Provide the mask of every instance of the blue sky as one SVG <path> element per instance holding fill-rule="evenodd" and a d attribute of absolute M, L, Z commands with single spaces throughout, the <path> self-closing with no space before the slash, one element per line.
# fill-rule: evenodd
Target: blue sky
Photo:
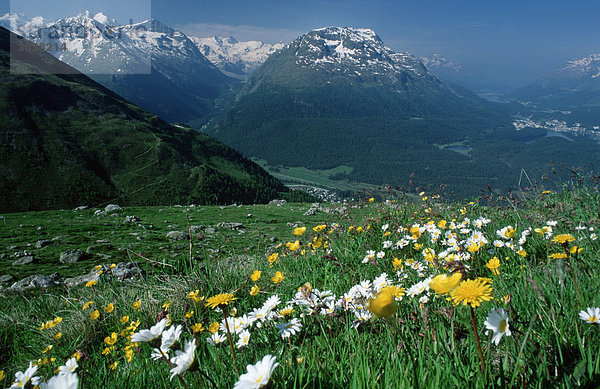
<path fill-rule="evenodd" d="M 299 1 L 277 0 L 186 0 L 156 1 L 146 0 L 52 0 L 0 0 L 5 13 L 10 8 L 21 8 L 29 17 L 36 13 L 51 18 L 71 15 L 81 10 L 101 11 L 119 20 L 143 19 L 151 6 L 152 16 L 166 24 L 194 35 L 231 35 L 240 40 L 256 39 L 271 42 L 287 42 L 314 28 L 331 25 L 373 28 L 388 46 L 397 51 L 407 51 L 418 56 L 427 56 L 438 53 L 461 65 L 475 77 L 500 80 L 515 86 L 525 84 L 545 72 L 561 66 L 565 61 L 600 52 L 600 2 L 588 0 L 568 2 L 564 0 L 515 1 L 471 0 L 373 0 L 324 1 L 308 0 Z"/>

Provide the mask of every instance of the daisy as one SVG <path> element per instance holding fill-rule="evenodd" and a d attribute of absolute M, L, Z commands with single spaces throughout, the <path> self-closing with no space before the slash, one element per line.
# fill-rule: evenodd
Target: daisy
<path fill-rule="evenodd" d="M 299 319 L 295 318 L 294 318 L 289 321 L 289 322 L 281 324 L 277 324 L 275 328 L 279 331 L 278 332 L 284 339 L 289 337 L 292 335 L 296 334 L 300 330 L 302 326 Z"/>
<path fill-rule="evenodd" d="M 226 341 L 227 339 L 226 335 L 215 332 L 215 333 L 211 335 L 211 337 L 206 338 L 206 341 L 212 346 L 216 346 Z"/>
<path fill-rule="evenodd" d="M 64 366 L 61 366 L 57 369 L 59 369 L 59 375 L 65 375 L 73 373 L 76 369 L 77 369 L 78 365 L 76 358 L 73 357 L 68 360 Z"/>
<path fill-rule="evenodd" d="M 185 343 L 184 352 L 180 350 L 176 351 L 176 356 L 171 359 L 171 363 L 175 365 L 170 371 L 173 375 L 169 378 L 172 380 L 175 375 L 180 375 L 189 369 L 194 361 L 195 352 L 196 348 L 196 340 L 194 339 Z"/>
<path fill-rule="evenodd" d="M 40 377 L 36 377 L 32 376 L 36 373 L 38 366 L 33 366 L 31 361 L 28 368 L 24 372 L 20 372 L 15 373 L 15 381 L 10 388 L 24 388 L 27 383 L 31 381 L 32 385 L 38 385 Z"/>
<path fill-rule="evenodd" d="M 163 353 L 165 353 L 172 347 L 174 343 L 178 341 L 180 336 L 182 332 L 182 326 L 178 325 L 177 327 L 172 327 L 162 333 L 162 339 L 160 348 Z"/>
<path fill-rule="evenodd" d="M 263 305 L 263 309 L 267 311 L 271 311 L 277 307 L 281 302 L 280 297 L 279 299 L 278 295 L 273 295 L 267 299 Z"/>
<path fill-rule="evenodd" d="M 41 383 L 40 386 L 41 389 L 76 389 L 79 383 L 77 375 L 72 373 L 65 374 L 61 374 L 57 376 L 53 377 L 46 383 Z"/>
<path fill-rule="evenodd" d="M 244 347 L 248 345 L 250 337 L 250 333 L 248 330 L 244 330 L 239 334 L 239 338 L 236 344 L 236 346 L 238 349 Z"/>
<path fill-rule="evenodd" d="M 234 389 L 257 389 L 267 385 L 274 370 L 279 364 L 275 362 L 276 358 L 270 355 L 266 355 L 261 361 L 259 361 L 254 365 L 247 365 L 247 373 L 241 375 L 235 384 Z"/>
<path fill-rule="evenodd" d="M 600 324 L 600 308 L 594 307 L 590 307 L 585 310 L 580 311 L 579 315 L 580 319 L 592 324 Z"/>
<path fill-rule="evenodd" d="M 503 335 L 510 336 L 511 332 L 509 328 L 508 319 L 508 315 L 503 308 L 496 309 L 492 309 L 488 315 L 486 321 L 483 323 L 488 330 L 493 331 L 493 335 L 492 342 L 498 345 Z"/>
<path fill-rule="evenodd" d="M 131 341 L 132 343 L 139 342 L 149 342 L 153 340 L 158 338 L 163 332 L 167 324 L 168 320 L 169 319 L 165 318 L 149 329 L 145 329 L 138 332 L 132 335 Z"/>

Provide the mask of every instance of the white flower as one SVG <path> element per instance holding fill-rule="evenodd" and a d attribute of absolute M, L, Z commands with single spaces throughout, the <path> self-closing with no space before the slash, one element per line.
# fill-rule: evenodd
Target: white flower
<path fill-rule="evenodd" d="M 429 296 L 425 295 L 426 296 L 422 296 L 419 300 L 420 303 L 425 304 L 428 302 L 429 302 Z"/>
<path fill-rule="evenodd" d="M 226 341 L 227 339 L 226 335 L 217 333 L 212 334 L 211 337 L 206 338 L 207 341 L 210 345 L 215 346 L 216 346 Z"/>
<path fill-rule="evenodd" d="M 275 363 L 276 358 L 270 355 L 266 355 L 261 361 L 259 361 L 254 365 L 247 365 L 247 373 L 241 375 L 235 384 L 234 389 L 257 389 L 267 385 L 274 370 L 280 363 Z"/>
<path fill-rule="evenodd" d="M 155 325 L 149 329 L 144 329 L 132 335 L 131 341 L 132 343 L 139 342 L 149 342 L 153 340 L 158 338 L 163 332 L 168 322 L 168 318 L 164 318 Z"/>
<path fill-rule="evenodd" d="M 231 333 L 239 333 L 243 330 L 242 326 L 242 322 L 240 318 L 231 317 L 227 317 L 227 324 Z M 220 324 L 220 330 L 223 332 L 227 332 L 227 328 L 225 324 L 225 320 L 222 320 Z"/>
<path fill-rule="evenodd" d="M 65 373 L 51 378 L 47 383 L 41 383 L 40 386 L 41 389 L 76 389 L 78 386 L 78 378 L 76 374 L 72 373 Z"/>
<path fill-rule="evenodd" d="M 182 332 L 182 326 L 178 325 L 177 327 L 172 327 L 162 333 L 162 339 L 160 349 L 165 354 L 173 345 L 177 341 L 178 341 L 180 336 Z"/>
<path fill-rule="evenodd" d="M 173 375 L 169 378 L 172 380 L 175 375 L 180 375 L 187 371 L 190 367 L 194 361 L 196 346 L 196 340 L 194 339 L 185 343 L 184 351 L 178 350 L 176 352 L 176 356 L 171 359 L 171 363 L 175 365 L 170 371 Z"/>
<path fill-rule="evenodd" d="M 292 320 L 286 323 L 280 324 L 276 324 L 276 328 L 278 332 L 284 339 L 289 337 L 292 335 L 296 334 L 300 330 L 302 326 L 299 319 L 295 318 L 292 319 Z"/>
<path fill-rule="evenodd" d="M 38 366 L 33 366 L 31 361 L 28 368 L 24 372 L 20 372 L 15 373 L 15 381 L 10 388 L 23 388 L 30 380 L 33 385 L 38 385 L 39 381 L 39 377 L 33 377 L 37 370 Z"/>
<path fill-rule="evenodd" d="M 71 358 L 66 362 L 65 366 L 60 366 L 59 369 L 59 375 L 64 375 L 72 373 L 77 369 L 78 365 L 76 358 Z"/>
<path fill-rule="evenodd" d="M 509 328 L 508 319 L 508 315 L 503 308 L 496 309 L 498 310 L 493 309 L 490 311 L 484 324 L 487 329 L 493 331 L 493 335 L 492 342 L 498 345 L 503 335 L 510 336 L 511 332 Z"/>
<path fill-rule="evenodd" d="M 586 321 L 587 323 L 591 323 L 600 324 L 600 308 L 594 307 L 590 307 L 585 310 L 580 311 L 579 315 L 580 319 Z"/>
<path fill-rule="evenodd" d="M 267 311 L 271 311 L 277 307 L 281 302 L 280 297 L 279 299 L 278 295 L 273 295 L 267 299 L 263 305 L 263 309 Z"/>
<path fill-rule="evenodd" d="M 383 259 L 385 256 L 385 252 L 381 251 L 378 251 L 376 255 L 378 259 Z"/>
<path fill-rule="evenodd" d="M 547 221 L 546 223 L 548 226 L 555 227 L 557 225 L 557 221 Z"/>
<path fill-rule="evenodd" d="M 248 345 L 250 337 L 250 332 L 246 330 L 244 330 L 239 334 L 239 338 L 236 344 L 236 346 L 238 349 L 244 347 Z"/>

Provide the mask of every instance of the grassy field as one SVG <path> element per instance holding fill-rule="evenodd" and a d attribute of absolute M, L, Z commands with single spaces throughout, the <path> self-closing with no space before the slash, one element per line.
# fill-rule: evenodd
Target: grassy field
<path fill-rule="evenodd" d="M 104 275 L 93 285 L 12 293 L 4 290 L 0 305 L 0 387 L 9 387 L 32 360 L 42 381 L 48 381 L 59 369 L 75 371 L 81 387 L 234 387 L 258 387 L 269 382 L 272 387 L 314 388 L 415 387 L 431 388 L 592 387 L 600 386 L 600 328 L 598 322 L 598 270 L 600 195 L 590 188 L 573 188 L 561 193 L 531 193 L 526 200 L 483 206 L 473 203 L 446 203 L 425 193 L 414 203 L 365 201 L 344 205 L 327 205 L 313 216 L 303 216 L 310 204 L 213 207 L 149 207 L 127 208 L 116 216 L 94 216 L 94 210 L 6 214 L 1 221 L 2 274 L 11 274 L 13 281 L 30 274 L 60 273 L 64 277 L 89 272 L 96 266 L 135 260 L 145 269 L 145 275 L 132 282 L 119 283 Z M 77 248 L 85 252 L 91 247 L 89 256 L 73 266 L 58 262 L 60 252 Z M 13 253 L 28 250 L 38 263 L 13 267 Z M 194 229 L 190 240 L 171 241 L 165 237 L 168 231 L 189 231 L 188 222 Z M 258 367 L 258 374 L 242 376 L 269 354 L 279 365 Z M 134 342 L 153 333 L 144 329 L 168 322 L 167 328 L 152 328 L 157 340 Z M 162 338 L 164 357 L 150 358 Z M 42 238 L 53 242 L 38 250 L 35 243 Z M 139 223 L 123 223 L 126 215 L 138 216 Z M 243 223 L 242 227 L 231 229 L 221 223 Z"/>

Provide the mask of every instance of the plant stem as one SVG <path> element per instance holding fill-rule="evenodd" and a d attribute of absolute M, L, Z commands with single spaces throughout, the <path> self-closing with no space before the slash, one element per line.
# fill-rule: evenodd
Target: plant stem
<path fill-rule="evenodd" d="M 475 338 L 477 348 L 479 357 L 481 364 L 482 373 L 483 373 L 485 378 L 487 379 L 487 374 L 485 361 L 483 355 L 477 329 L 476 321 L 473 307 L 471 306 L 470 305 L 470 310 L 472 326 Z"/>
<path fill-rule="evenodd" d="M 237 374 L 239 375 L 239 374 L 236 357 L 231 334 L 228 323 L 227 317 L 224 309 L 222 309 L 223 315 L 225 322 L 225 326 L 227 331 L 227 335 L 231 350 L 234 363 L 234 366 Z"/>
<path fill-rule="evenodd" d="M 570 260 L 570 253 L 568 249 L 568 246 L 563 247 L 567 256 L 567 260 L 569 267 L 571 275 L 573 279 L 576 291 L 578 298 L 578 306 L 581 307 L 581 303 L 582 301 L 575 275 L 572 264 Z"/>

